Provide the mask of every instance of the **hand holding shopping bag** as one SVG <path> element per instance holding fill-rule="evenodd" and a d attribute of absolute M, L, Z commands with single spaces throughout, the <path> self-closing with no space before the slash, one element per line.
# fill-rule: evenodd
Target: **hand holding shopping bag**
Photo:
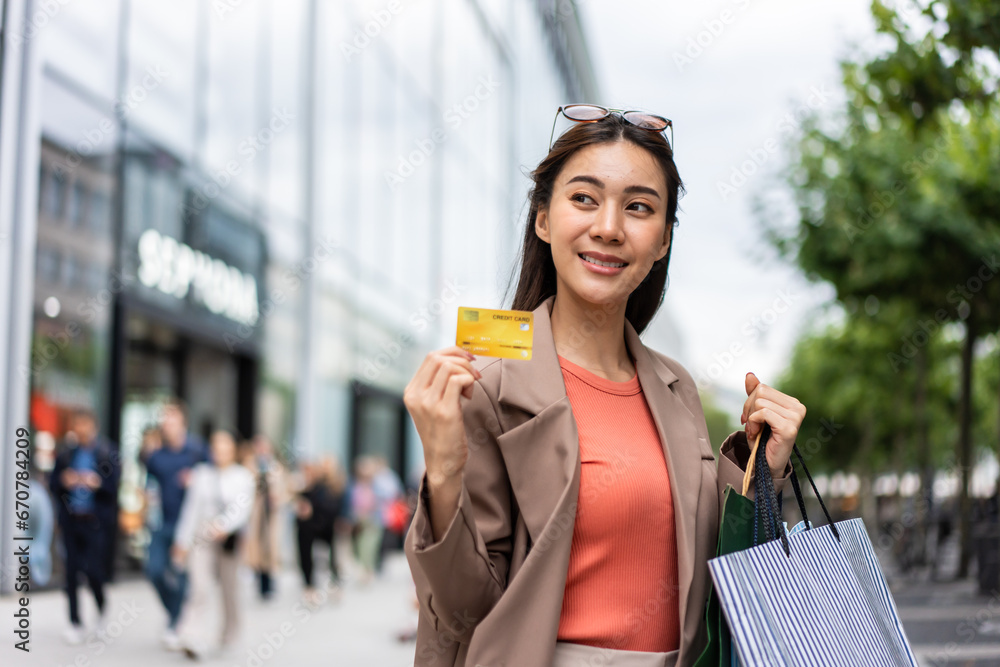
<path fill-rule="evenodd" d="M 728 490 L 720 535 L 720 555 L 708 562 L 718 600 L 739 659 L 743 667 L 868 665 L 875 666 L 917 666 L 890 592 L 861 518 L 833 523 L 796 446 L 793 450 L 830 524 L 819 528 L 810 525 L 795 472 L 790 481 L 807 530 L 793 534 L 786 533 L 764 450 L 770 430 L 765 426 L 751 459 L 755 467 L 753 520 L 729 521 L 730 539 L 746 543 L 747 531 L 752 531 L 751 542 L 759 546 L 723 553 L 723 541 L 727 536 L 727 515 L 746 519 L 748 500 Z M 701 656 L 698 665 L 721 664 L 727 639 L 716 634 L 718 653 Z M 710 635 L 712 630 L 711 602 L 709 608 Z"/>

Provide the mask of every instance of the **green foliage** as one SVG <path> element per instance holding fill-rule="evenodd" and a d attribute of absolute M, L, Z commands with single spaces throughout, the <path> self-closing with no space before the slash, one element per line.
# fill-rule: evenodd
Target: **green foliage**
<path fill-rule="evenodd" d="M 935 329 L 933 336 L 913 335 L 922 330 L 910 307 L 900 301 L 882 304 L 872 316 L 863 312 L 845 316 L 844 322 L 804 336 L 797 344 L 788 368 L 776 386 L 786 393 L 794 395 L 809 408 L 800 433 L 799 444 L 821 470 L 869 468 L 876 471 L 899 467 L 914 468 L 918 463 L 918 450 L 914 444 L 916 375 L 913 360 L 918 351 L 913 341 L 919 341 L 929 363 L 926 411 L 930 423 L 933 461 L 945 462 L 953 449 L 958 367 L 951 360 L 957 352 L 958 341 L 947 339 L 942 328 Z M 899 433 L 906 434 L 906 448 L 895 450 Z M 866 435 L 871 437 L 872 447 L 866 452 L 862 446 Z"/>
<path fill-rule="evenodd" d="M 967 323 L 974 320 L 973 339 L 1000 328 L 1000 105 L 996 104 L 1000 69 L 1000 6 L 996 2 L 935 0 L 922 4 L 906 2 L 894 10 L 877 0 L 871 5 L 877 28 L 893 47 L 867 62 L 842 62 L 842 77 L 847 103 L 835 116 L 807 118 L 792 145 L 793 163 L 785 177 L 794 194 L 797 223 L 791 232 L 767 222 L 779 218 L 766 210 L 762 216 L 772 242 L 785 257 L 796 262 L 810 279 L 831 283 L 847 315 L 844 324 L 807 335 L 798 345 L 781 387 L 810 407 L 801 437 L 825 436 L 830 424 L 839 424 L 831 442 L 817 449 L 818 464 L 828 467 L 914 466 L 919 455 L 914 434 L 926 429 L 932 463 L 945 464 L 959 437 L 960 379 L 967 372 L 974 380 L 970 418 L 976 446 L 995 447 L 998 440 L 986 438 L 1000 401 L 986 357 L 962 370 L 959 338 L 968 334 Z M 918 389 L 914 362 L 918 347 L 926 360 L 926 413 L 916 416 L 913 405 Z"/>
<path fill-rule="evenodd" d="M 725 439 L 735 431 L 741 430 L 740 426 L 734 423 L 729 413 L 718 406 L 712 394 L 702 394 L 701 399 L 711 441 L 717 457 L 720 448 Z"/>

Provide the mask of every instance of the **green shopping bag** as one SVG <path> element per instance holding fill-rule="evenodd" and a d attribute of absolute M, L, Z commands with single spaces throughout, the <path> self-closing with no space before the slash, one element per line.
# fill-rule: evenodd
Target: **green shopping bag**
<path fill-rule="evenodd" d="M 720 521 L 719 537 L 716 556 L 721 556 L 754 547 L 754 524 L 755 508 L 754 503 L 728 484 L 724 494 L 724 504 Z M 693 667 L 730 667 L 732 663 L 732 644 L 729 629 L 719 601 L 713 586 L 706 609 L 708 644 Z"/>

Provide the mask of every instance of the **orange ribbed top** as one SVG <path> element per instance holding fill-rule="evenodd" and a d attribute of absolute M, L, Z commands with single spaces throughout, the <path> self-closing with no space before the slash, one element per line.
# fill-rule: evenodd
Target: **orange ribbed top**
<path fill-rule="evenodd" d="M 558 640 L 621 650 L 669 652 L 680 648 L 676 538 L 670 482 L 660 438 L 636 374 L 626 382 L 616 382 L 597 375 L 558 355 L 568 396 L 579 432 L 581 471 L 578 504 L 558 634 Z"/>

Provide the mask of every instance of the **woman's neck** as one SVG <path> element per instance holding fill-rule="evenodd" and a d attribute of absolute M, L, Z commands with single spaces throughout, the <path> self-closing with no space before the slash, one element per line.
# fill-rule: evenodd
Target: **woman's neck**
<path fill-rule="evenodd" d="M 582 367 L 600 376 L 613 381 L 626 381 L 635 376 L 635 369 L 627 348 L 624 335 L 625 319 L 625 303 L 614 307 L 593 304 L 577 299 L 558 296 L 554 299 L 550 319 L 553 338 L 557 354 Z"/>

